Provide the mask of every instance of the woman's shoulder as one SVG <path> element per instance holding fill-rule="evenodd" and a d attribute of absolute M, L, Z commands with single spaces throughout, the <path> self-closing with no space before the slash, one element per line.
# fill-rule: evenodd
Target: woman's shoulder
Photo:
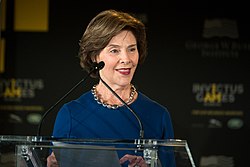
<path fill-rule="evenodd" d="M 92 100 L 91 95 L 92 97 L 91 91 L 88 91 L 82 94 L 82 95 L 75 99 L 68 102 L 64 104 L 64 106 L 71 107 L 76 106 L 80 106 L 88 104 L 90 104 L 91 98 Z"/>
<path fill-rule="evenodd" d="M 167 107 L 161 104 L 155 100 L 151 98 L 145 94 L 141 92 L 138 92 L 138 98 L 137 100 L 138 104 L 142 105 L 143 106 L 152 108 L 152 107 L 156 109 L 156 108 L 168 111 Z"/>

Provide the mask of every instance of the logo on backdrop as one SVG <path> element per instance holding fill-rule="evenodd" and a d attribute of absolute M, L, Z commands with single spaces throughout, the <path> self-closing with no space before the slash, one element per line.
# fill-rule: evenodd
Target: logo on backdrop
<path fill-rule="evenodd" d="M 204 38 L 221 37 L 228 37 L 234 39 L 235 39 L 239 38 L 239 34 L 236 20 L 228 19 L 224 18 L 220 19 L 217 18 L 213 19 L 205 19 L 204 23 L 203 32 L 203 36 Z"/>
<path fill-rule="evenodd" d="M 239 58 L 241 52 L 250 51 L 250 43 L 248 42 L 242 41 L 237 41 L 239 38 L 239 32 L 237 22 L 236 20 L 224 19 L 214 18 L 216 19 L 205 19 L 201 36 L 203 37 L 203 40 L 189 40 L 185 42 L 185 47 L 188 51 L 199 52 L 201 56 L 201 57 L 210 58 Z"/>
<path fill-rule="evenodd" d="M 195 96 L 195 100 L 197 103 L 201 103 L 205 105 L 206 106 L 221 106 L 222 104 L 229 103 L 233 103 L 236 101 L 237 95 L 243 94 L 244 90 L 244 88 L 243 84 L 232 84 L 228 83 L 224 84 L 220 83 L 194 83 L 192 88 L 192 92 Z"/>
<path fill-rule="evenodd" d="M 39 90 L 43 90 L 44 88 L 44 81 L 41 79 L 32 79 L 28 78 L 24 79 L 18 78 L 12 78 L 10 79 L 0 79 L 0 99 L 2 99 L 4 101 L 17 101 L 19 102 L 23 100 L 24 99 L 31 99 L 36 97 L 36 91 Z"/>
<path fill-rule="evenodd" d="M 223 155 L 212 155 L 208 156 L 203 156 L 201 157 L 199 166 L 202 167 L 214 166 L 227 167 L 233 167 L 234 165 L 234 157 L 227 156 Z"/>
<path fill-rule="evenodd" d="M 233 109 L 232 107 L 228 108 L 223 106 L 225 104 L 235 104 L 240 95 L 244 94 L 244 85 L 240 83 L 237 84 L 233 83 L 194 83 L 192 87 L 192 94 L 193 92 L 195 102 L 202 105 L 205 108 L 192 109 L 191 114 L 194 116 L 198 116 L 201 118 L 206 118 L 209 120 L 205 123 L 203 119 L 199 120 L 198 118 L 192 125 L 194 127 L 198 127 L 203 128 L 201 127 L 214 128 L 223 128 L 223 126 L 227 126 L 230 129 L 239 129 L 243 127 L 244 123 L 242 117 L 244 116 L 244 112 L 239 109 Z"/>

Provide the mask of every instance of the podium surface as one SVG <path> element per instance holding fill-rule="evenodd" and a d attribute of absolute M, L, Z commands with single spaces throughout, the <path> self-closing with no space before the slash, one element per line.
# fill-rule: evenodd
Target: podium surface
<path fill-rule="evenodd" d="M 142 156 L 149 167 L 195 167 L 195 165 L 189 148 L 186 140 L 172 139 L 167 140 L 149 139 L 135 139 L 131 140 L 117 139 L 80 139 L 56 138 L 41 136 L 18 136 L 4 135 L 0 137 L 0 167 L 47 167 L 47 156 L 53 151 L 60 167 L 102 167 L 122 167 L 127 166 L 126 163 L 121 165 L 118 160 L 126 154 L 130 154 L 140 156 Z"/>

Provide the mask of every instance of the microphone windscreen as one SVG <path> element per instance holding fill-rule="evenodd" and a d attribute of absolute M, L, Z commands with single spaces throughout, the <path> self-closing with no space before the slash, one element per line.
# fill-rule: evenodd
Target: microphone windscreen
<path fill-rule="evenodd" d="M 95 72 L 101 70 L 105 65 L 106 64 L 102 61 L 98 63 L 97 62 L 93 62 L 92 66 L 92 70 Z"/>
<path fill-rule="evenodd" d="M 102 61 L 98 63 L 98 70 L 101 70 L 105 65 L 106 64 Z"/>

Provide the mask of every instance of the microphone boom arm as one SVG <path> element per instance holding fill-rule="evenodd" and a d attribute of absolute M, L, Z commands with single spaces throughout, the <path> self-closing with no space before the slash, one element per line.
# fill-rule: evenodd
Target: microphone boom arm
<path fill-rule="evenodd" d="M 93 72 L 101 70 L 104 66 L 105 65 L 103 61 L 102 61 L 98 63 L 93 62 L 93 67 L 83 79 L 81 80 L 73 87 L 63 96 L 53 105 L 44 113 L 42 117 L 40 122 L 38 126 L 37 135 L 38 136 L 40 136 L 42 124 L 45 118 L 49 113 L 52 109 L 53 109 L 64 99 L 76 88 L 90 76 Z"/>
<path fill-rule="evenodd" d="M 144 131 L 143 126 L 140 119 L 137 115 L 126 103 L 122 98 L 121 100 L 121 96 L 120 98 L 114 90 L 112 90 L 112 88 L 103 80 L 102 79 L 99 75 L 99 77 L 102 82 L 113 94 L 114 95 L 122 102 L 124 106 L 126 106 L 127 109 L 134 115 L 138 122 L 140 127 L 140 134 L 139 134 L 141 139 L 145 138 L 144 137 Z"/>

